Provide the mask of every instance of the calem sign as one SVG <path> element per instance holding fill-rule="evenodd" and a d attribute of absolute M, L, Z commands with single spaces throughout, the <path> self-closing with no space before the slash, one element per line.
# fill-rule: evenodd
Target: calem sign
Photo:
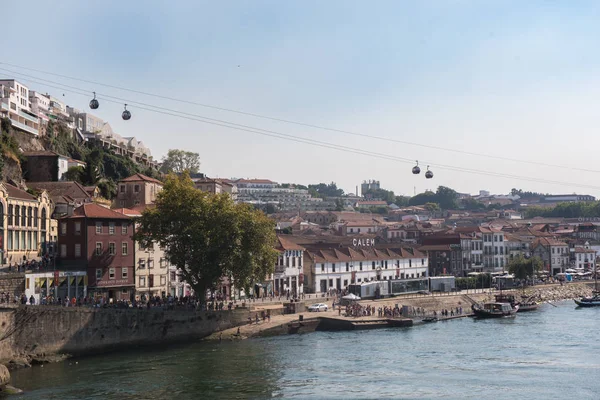
<path fill-rule="evenodd" d="M 362 238 L 356 238 L 352 240 L 352 245 L 355 247 L 370 247 L 375 246 L 375 239 L 373 238 L 366 238 L 368 239 Z"/>

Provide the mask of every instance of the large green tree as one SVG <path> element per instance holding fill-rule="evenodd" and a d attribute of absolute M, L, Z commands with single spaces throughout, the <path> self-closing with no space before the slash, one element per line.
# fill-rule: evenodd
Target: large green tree
<path fill-rule="evenodd" d="M 227 194 L 210 194 L 196 189 L 188 174 L 185 172 L 179 176 L 169 175 L 166 180 L 163 189 L 158 195 L 155 207 L 144 211 L 138 222 L 139 226 L 135 238 L 147 247 L 154 242 L 165 248 L 166 256 L 179 270 L 183 278 L 192 286 L 203 303 L 205 291 L 216 288 L 222 276 L 231 278 L 236 287 L 247 289 L 254 282 L 262 281 L 273 272 L 277 254 L 273 246 L 276 240 L 274 222 L 261 211 L 257 210 L 246 204 L 235 204 Z"/>
<path fill-rule="evenodd" d="M 534 273 L 538 271 L 542 268 L 543 263 L 541 259 L 537 257 L 526 258 L 522 255 L 519 255 L 510 260 L 508 266 L 508 270 L 510 274 L 514 275 L 517 280 L 525 281 L 529 278 L 533 278 Z"/>
<path fill-rule="evenodd" d="M 166 157 L 163 157 L 162 162 L 161 171 L 164 173 L 173 173 L 180 174 L 187 170 L 191 173 L 198 173 L 200 169 L 200 158 L 198 153 L 176 149 L 170 149 L 168 152 Z"/>

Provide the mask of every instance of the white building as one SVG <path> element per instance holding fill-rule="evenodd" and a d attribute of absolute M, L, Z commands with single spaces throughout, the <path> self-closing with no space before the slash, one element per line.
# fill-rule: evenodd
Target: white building
<path fill-rule="evenodd" d="M 597 254 L 596 250 L 590 248 L 589 244 L 587 241 L 583 247 L 576 247 L 573 249 L 574 260 L 574 264 L 575 268 L 593 269 Z"/>
<path fill-rule="evenodd" d="M 29 91 L 28 87 L 13 79 L 0 80 L 0 115 L 9 118 L 13 127 L 34 135 L 39 136 L 40 121 L 37 115 L 35 115 L 31 108 L 31 104 L 29 98 Z"/>
<path fill-rule="evenodd" d="M 324 210 L 335 208 L 335 201 L 324 201 L 320 198 L 313 198 L 309 193 L 307 189 L 301 189 L 290 186 L 283 187 L 276 182 L 271 181 L 267 179 L 239 179 L 230 181 L 237 186 L 238 194 L 238 201 L 253 204 L 262 205 L 271 204 L 277 207 L 282 211 Z"/>
<path fill-rule="evenodd" d="M 360 240 L 361 246 L 351 247 L 332 247 L 324 249 L 310 249 L 305 251 L 305 257 L 304 272 L 307 277 L 305 281 L 307 291 L 318 293 L 327 291 L 331 289 L 344 289 L 350 284 L 358 284 L 375 280 L 414 279 L 428 276 L 428 259 L 426 255 L 413 248 L 401 247 L 379 249 L 368 247 L 375 244 L 369 241 L 369 246 L 364 246 L 365 242 Z"/>
<path fill-rule="evenodd" d="M 495 228 L 491 228 L 481 227 L 483 247 L 483 267 L 486 272 L 493 272 L 504 271 L 508 265 L 508 252 L 505 244 L 506 240 L 504 232 Z"/>
<path fill-rule="evenodd" d="M 290 296 L 298 295 L 304 292 L 303 263 L 304 248 L 278 235 L 278 243 L 276 247 L 280 254 L 279 254 L 273 277 L 274 286 L 273 290 L 276 294 L 283 295 L 287 295 L 289 290 Z"/>

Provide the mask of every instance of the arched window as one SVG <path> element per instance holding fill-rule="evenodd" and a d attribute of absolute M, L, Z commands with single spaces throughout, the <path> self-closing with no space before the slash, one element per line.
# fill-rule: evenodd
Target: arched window
<path fill-rule="evenodd" d="M 42 208 L 41 219 L 41 230 L 45 231 L 46 229 L 47 213 L 46 208 Z"/>
<path fill-rule="evenodd" d="M 17 226 L 19 226 L 20 222 L 20 208 L 17 204 L 17 206 L 15 206 L 15 221 L 14 225 Z"/>
<path fill-rule="evenodd" d="M 4 206 L 2 202 L 0 202 L 0 228 L 1 230 L 3 226 L 4 214 Z"/>
<path fill-rule="evenodd" d="M 32 224 L 33 211 L 33 207 L 29 206 L 31 207 L 28 207 L 28 213 L 27 218 L 28 216 L 27 222 L 27 226 L 30 227 L 34 224 Z"/>
<path fill-rule="evenodd" d="M 11 226 L 13 225 L 13 205 L 8 205 L 8 225 Z"/>
<path fill-rule="evenodd" d="M 38 207 L 35 207 L 34 210 L 33 220 L 34 226 L 35 227 L 37 228 L 39 226 L 38 217 Z"/>
<path fill-rule="evenodd" d="M 27 217 L 26 212 L 27 214 L 27 209 L 25 206 L 21 206 L 21 226 L 25 227 L 27 224 Z"/>

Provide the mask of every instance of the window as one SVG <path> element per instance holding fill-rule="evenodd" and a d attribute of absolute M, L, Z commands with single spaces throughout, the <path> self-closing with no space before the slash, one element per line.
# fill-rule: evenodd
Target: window
<path fill-rule="evenodd" d="M 16 250 L 20 249 L 19 248 L 20 239 L 19 232 L 15 232 L 15 238 L 14 249 Z"/>
<path fill-rule="evenodd" d="M 115 279 L 115 268 L 109 268 L 109 279 Z"/>
<path fill-rule="evenodd" d="M 41 230 L 45 231 L 46 230 L 46 226 L 47 214 L 46 208 L 42 208 L 41 221 Z"/>
<path fill-rule="evenodd" d="M 362 262 L 359 262 L 359 267 L 361 272 L 363 270 L 363 266 Z"/>
<path fill-rule="evenodd" d="M 66 258 L 67 256 L 67 248 L 66 244 L 61 244 L 60 249 L 60 254 L 62 258 Z"/>
<path fill-rule="evenodd" d="M 81 257 L 81 244 L 75 244 L 75 257 Z"/>
<path fill-rule="evenodd" d="M 134 201 L 134 205 L 140 205 L 140 201 L 136 200 Z"/>
<path fill-rule="evenodd" d="M 128 224 L 126 223 L 122 223 L 121 229 L 121 233 L 123 234 L 127 234 L 128 232 Z"/>
<path fill-rule="evenodd" d="M 127 267 L 123 267 L 122 270 L 122 279 L 127 279 L 128 277 L 128 269 Z"/>
<path fill-rule="evenodd" d="M 348 280 L 344 280 L 343 283 L 344 287 L 347 287 L 348 285 Z"/>
<path fill-rule="evenodd" d="M 409 268 L 412 267 L 412 259 L 409 259 Z"/>
<path fill-rule="evenodd" d="M 372 270 L 375 270 L 376 264 L 376 263 L 374 260 L 372 263 Z"/>
<path fill-rule="evenodd" d="M 12 250 L 13 248 L 13 231 L 8 230 L 8 235 L 7 244 L 8 250 Z"/>
<path fill-rule="evenodd" d="M 27 212 L 28 210 L 27 219 L 27 226 L 30 227 L 33 225 L 33 207 L 28 207 Z"/>
<path fill-rule="evenodd" d="M 60 234 L 62 235 L 66 235 L 67 233 L 67 223 L 65 222 L 61 222 L 60 227 Z"/>
<path fill-rule="evenodd" d="M 8 208 L 8 225 L 13 225 L 13 205 L 9 205 Z"/>
<path fill-rule="evenodd" d="M 75 222 L 74 225 L 75 235 L 81 235 L 81 222 Z M 66 223 L 65 225 L 65 234 L 66 232 Z"/>
<path fill-rule="evenodd" d="M 122 242 L 122 254 L 123 256 L 128 255 L 128 243 L 126 242 Z"/>
<path fill-rule="evenodd" d="M 144 259 L 140 259 L 139 262 L 139 269 L 145 269 L 146 265 L 146 260 Z"/>
<path fill-rule="evenodd" d="M 125 185 L 120 185 L 120 189 L 119 187 L 120 193 L 125 193 L 125 189 L 126 189 Z"/>
<path fill-rule="evenodd" d="M 23 230 L 23 232 L 21 232 L 21 250 L 25 250 L 26 248 L 26 234 Z"/>
<path fill-rule="evenodd" d="M 103 272 L 102 274 L 102 270 L 101 268 L 97 268 L 96 271 L 96 279 L 98 280 L 102 278 Z"/>
<path fill-rule="evenodd" d="M 15 226 L 19 226 L 20 222 L 20 208 L 19 206 L 15 206 L 15 219 L 14 224 Z"/>
<path fill-rule="evenodd" d="M 176 282 L 176 273 L 173 271 L 171 271 L 170 274 L 170 279 L 172 282 Z"/>
<path fill-rule="evenodd" d="M 136 185 L 138 184 L 134 185 L 134 191 L 135 193 L 139 193 L 140 191 L 140 185 Z"/>
<path fill-rule="evenodd" d="M 166 277 L 165 275 L 161 275 L 160 278 L 160 284 L 161 286 L 166 285 Z"/>
<path fill-rule="evenodd" d="M 114 222 L 110 222 L 109 225 L 109 233 L 110 235 L 114 235 L 115 233 L 115 224 Z"/>
<path fill-rule="evenodd" d="M 111 255 L 115 255 L 116 253 L 116 247 L 114 242 L 110 242 L 109 245 L 109 254 Z"/>
<path fill-rule="evenodd" d="M 96 234 L 101 234 L 102 232 L 102 222 L 96 222 Z"/>
<path fill-rule="evenodd" d="M 139 279 L 139 286 L 141 287 L 145 287 L 146 285 L 146 278 L 144 276 L 140 276 Z"/>
<path fill-rule="evenodd" d="M 27 216 L 26 214 L 27 210 L 25 206 L 22 206 L 21 209 L 21 226 L 25 227 L 27 223 Z"/>
<path fill-rule="evenodd" d="M 350 263 L 346 262 L 346 267 L 345 271 L 348 272 L 349 270 L 349 264 Z"/>
<path fill-rule="evenodd" d="M 102 243 L 100 242 L 96 242 L 95 254 L 97 255 L 101 255 L 102 251 Z"/>
<path fill-rule="evenodd" d="M 167 265 L 166 259 L 164 258 L 160 258 L 159 263 L 161 268 L 165 268 Z"/>
<path fill-rule="evenodd" d="M 321 272 L 324 272 L 325 270 L 325 264 L 321 264 Z"/>

